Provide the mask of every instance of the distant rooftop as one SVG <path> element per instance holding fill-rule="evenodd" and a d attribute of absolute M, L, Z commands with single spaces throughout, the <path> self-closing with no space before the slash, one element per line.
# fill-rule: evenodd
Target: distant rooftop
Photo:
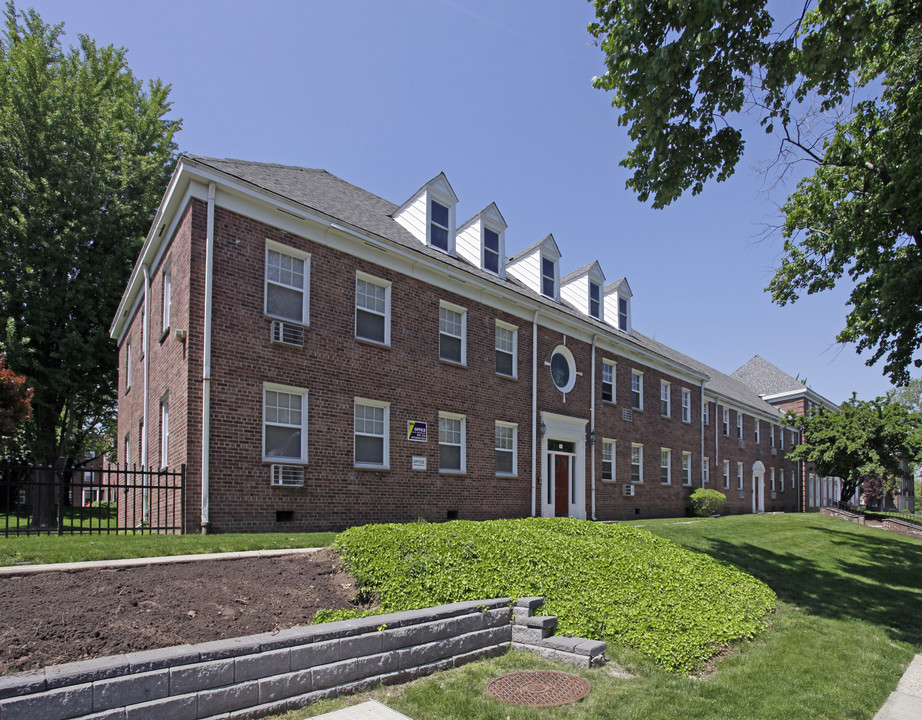
<path fill-rule="evenodd" d="M 748 362 L 731 374 L 731 377 L 745 384 L 762 397 L 798 391 L 804 392 L 808 389 L 805 383 L 789 375 L 757 354 Z"/>

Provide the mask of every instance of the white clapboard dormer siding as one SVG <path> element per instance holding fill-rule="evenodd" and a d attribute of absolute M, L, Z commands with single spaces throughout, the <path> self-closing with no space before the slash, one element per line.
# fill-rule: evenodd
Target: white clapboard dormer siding
<path fill-rule="evenodd" d="M 605 277 L 597 260 L 563 277 L 560 282 L 560 292 L 561 300 L 583 314 L 601 321 L 605 320 L 604 293 Z"/>
<path fill-rule="evenodd" d="M 559 268 L 560 252 L 552 235 L 548 233 L 546 237 L 507 260 L 506 267 L 507 275 L 517 279 L 530 289 L 555 301 L 559 301 Z"/>
<path fill-rule="evenodd" d="M 460 226 L 456 234 L 456 247 L 457 255 L 483 270 L 501 278 L 505 278 L 505 230 L 507 226 L 496 204 L 492 203 L 483 210 Z"/>
<path fill-rule="evenodd" d="M 393 219 L 406 229 L 421 243 L 452 255 L 456 255 L 455 209 L 458 199 L 444 173 L 440 173 L 417 191 L 410 199 L 394 212 Z"/>
<path fill-rule="evenodd" d="M 604 287 L 605 299 L 605 322 L 614 327 L 628 334 L 632 334 L 631 307 L 632 292 L 626 278 L 622 278 Z"/>

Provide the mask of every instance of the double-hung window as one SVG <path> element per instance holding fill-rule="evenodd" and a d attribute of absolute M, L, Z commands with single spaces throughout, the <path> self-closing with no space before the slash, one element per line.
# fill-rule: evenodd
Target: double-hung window
<path fill-rule="evenodd" d="M 638 410 L 643 410 L 643 373 L 632 369 L 631 384 L 631 396 L 632 408 Z"/>
<path fill-rule="evenodd" d="M 390 321 L 390 295 L 391 287 L 390 283 L 358 272 L 356 280 L 355 321 L 355 330 L 356 338 L 384 345 L 389 345 Z"/>
<path fill-rule="evenodd" d="M 682 456 L 682 484 L 685 486 L 691 486 L 692 482 L 692 453 L 683 451 Z"/>
<path fill-rule="evenodd" d="M 354 402 L 354 463 L 356 467 L 379 468 L 389 468 L 389 404 L 372 400 L 356 398 Z"/>
<path fill-rule="evenodd" d="M 783 492 L 784 490 L 784 470 L 780 468 L 779 473 L 779 491 Z"/>
<path fill-rule="evenodd" d="M 602 318 L 602 303 L 601 286 L 597 283 L 589 281 L 589 313 L 591 317 L 601 320 Z"/>
<path fill-rule="evenodd" d="M 631 482 L 636 483 L 643 483 L 643 444 L 632 444 L 631 449 Z"/>
<path fill-rule="evenodd" d="M 616 403 L 615 384 L 615 364 L 607 360 L 602 360 L 602 379 L 601 383 L 602 391 L 602 400 L 606 402 Z"/>
<path fill-rule="evenodd" d="M 776 448 L 775 431 L 775 426 L 770 424 L 770 448 Z"/>
<path fill-rule="evenodd" d="M 466 361 L 466 312 L 463 308 L 442 302 L 440 306 L 439 339 L 439 359 L 463 365 Z"/>
<path fill-rule="evenodd" d="M 737 427 L 737 438 L 741 440 L 743 439 L 743 415 L 741 412 L 737 411 L 736 423 Z"/>
<path fill-rule="evenodd" d="M 702 405 L 702 417 L 704 426 L 709 426 L 710 422 L 709 402 L 704 401 Z"/>
<path fill-rule="evenodd" d="M 726 408 L 722 408 L 722 431 L 725 436 L 730 436 L 730 411 Z"/>
<path fill-rule="evenodd" d="M 666 485 L 671 484 L 671 449 L 661 448 L 661 468 L 660 472 L 661 484 Z"/>
<path fill-rule="evenodd" d="M 160 400 L 160 468 L 167 467 L 169 463 L 169 399 L 167 394 Z"/>
<path fill-rule="evenodd" d="M 271 241 L 266 241 L 265 314 L 270 317 L 304 325 L 309 325 L 309 273 L 310 255 L 305 253 Z"/>
<path fill-rule="evenodd" d="M 131 339 L 129 338 L 126 344 L 126 392 L 132 387 L 132 349 Z"/>
<path fill-rule="evenodd" d="M 754 439 L 756 444 L 760 444 L 760 421 L 756 418 L 754 421 Z"/>
<path fill-rule="evenodd" d="M 516 456 L 517 444 L 517 425 L 510 423 L 495 421 L 495 446 L 496 474 L 502 476 L 515 476 L 517 472 L 517 460 Z"/>
<path fill-rule="evenodd" d="M 516 360 L 517 352 L 517 329 L 513 326 L 497 321 L 495 327 L 495 372 L 500 375 L 511 377 L 517 377 L 517 364 Z"/>
<path fill-rule="evenodd" d="M 737 470 L 738 490 L 742 491 L 744 488 L 744 478 L 743 463 L 737 462 Z"/>
<path fill-rule="evenodd" d="M 552 299 L 556 299 L 556 290 L 557 274 L 555 261 L 551 258 L 541 256 L 541 291 L 543 295 Z"/>
<path fill-rule="evenodd" d="M 671 388 L 670 383 L 661 380 L 661 416 L 666 417 L 670 417 L 671 413 L 671 394 L 670 396 Z"/>
<path fill-rule="evenodd" d="M 682 415 L 682 421 L 688 423 L 691 421 L 691 391 L 683 388 L 681 392 L 681 399 L 682 407 L 681 411 Z"/>
<path fill-rule="evenodd" d="M 614 440 L 602 440 L 602 480 L 612 481 L 615 480 L 615 452 L 616 444 Z"/>
<path fill-rule="evenodd" d="M 730 485 L 730 462 L 724 459 L 723 464 L 723 489 L 729 489 Z"/>
<path fill-rule="evenodd" d="M 450 215 L 449 208 L 433 199 L 430 199 L 430 221 L 429 225 L 430 239 L 430 245 L 445 252 L 449 252 L 449 237 Z"/>
<path fill-rule="evenodd" d="M 702 487 L 709 484 L 709 457 L 702 457 Z"/>
<path fill-rule="evenodd" d="M 264 391 L 263 414 L 263 459 L 273 461 L 285 461 L 299 463 L 307 463 L 307 440 L 308 394 L 307 390 L 281 385 L 266 383 L 262 386 Z"/>
<path fill-rule="evenodd" d="M 500 270 L 500 234 L 489 228 L 483 227 L 483 262 L 484 270 L 494 274 L 499 274 Z"/>
<path fill-rule="evenodd" d="M 162 278 L 162 325 L 161 336 L 164 337 L 170 328 L 171 322 L 171 295 L 172 279 L 171 260 L 168 260 L 164 267 Z"/>
<path fill-rule="evenodd" d="M 618 298 L 618 328 L 621 330 L 626 332 L 628 329 L 628 302 L 626 298 Z"/>
<path fill-rule="evenodd" d="M 776 491 L 776 471 L 774 467 L 773 467 L 770 474 L 771 476 L 771 491 L 774 492 Z"/>
<path fill-rule="evenodd" d="M 466 420 L 465 416 L 446 413 L 439 413 L 439 472 L 458 473 L 464 473 L 466 468 L 465 447 Z"/>

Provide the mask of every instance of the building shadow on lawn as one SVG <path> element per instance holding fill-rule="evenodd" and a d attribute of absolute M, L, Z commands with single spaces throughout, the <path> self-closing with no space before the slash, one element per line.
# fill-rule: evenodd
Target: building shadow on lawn
<path fill-rule="evenodd" d="M 894 639 L 918 645 L 922 644 L 922 625 L 919 618 L 922 605 L 922 545 L 894 542 L 888 538 L 817 528 L 821 532 L 834 535 L 833 543 L 843 545 L 843 553 L 823 563 L 809 557 L 810 548 L 804 548 L 804 554 L 776 551 L 751 543 L 730 543 L 717 538 L 710 538 L 706 541 L 708 554 L 736 566 L 761 580 L 774 590 L 782 601 L 796 605 L 815 615 L 838 619 L 851 618 L 890 628 Z"/>

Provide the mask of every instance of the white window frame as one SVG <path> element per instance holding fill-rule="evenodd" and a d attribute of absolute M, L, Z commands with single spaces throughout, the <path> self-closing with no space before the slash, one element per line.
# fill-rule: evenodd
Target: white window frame
<path fill-rule="evenodd" d="M 643 377 L 644 373 L 640 371 L 632 369 L 631 384 L 631 406 L 633 410 L 643 411 Z M 635 394 L 636 396 L 636 403 L 635 400 Z"/>
<path fill-rule="evenodd" d="M 622 331 L 627 332 L 630 326 L 630 303 L 628 299 L 619 295 L 618 300 L 618 329 Z"/>
<path fill-rule="evenodd" d="M 706 400 L 702 405 L 702 421 L 704 426 L 710 426 L 710 419 L 709 404 Z"/>
<path fill-rule="evenodd" d="M 681 388 L 681 409 L 682 421 L 689 424 L 691 420 L 691 391 L 686 388 Z"/>
<path fill-rule="evenodd" d="M 770 448 L 776 448 L 775 431 L 775 425 L 771 423 L 770 428 Z"/>
<path fill-rule="evenodd" d="M 496 354 L 503 353 L 511 356 L 512 373 L 508 374 L 500 372 L 494 361 L 495 373 L 503 377 L 517 378 L 517 338 L 518 329 L 517 327 L 499 320 L 495 320 L 495 341 L 494 346 Z M 511 350 L 504 348 L 500 348 L 498 333 L 499 329 L 512 333 Z"/>
<path fill-rule="evenodd" d="M 737 466 L 737 470 L 738 490 L 744 490 L 744 476 L 743 463 L 738 461 Z"/>
<path fill-rule="evenodd" d="M 616 453 L 617 447 L 616 440 L 603 438 L 601 455 L 602 457 L 602 467 L 601 480 L 604 482 L 615 482 L 617 478 L 616 473 Z M 608 465 L 608 471 L 609 477 L 606 477 L 606 465 Z"/>
<path fill-rule="evenodd" d="M 660 480 L 662 485 L 671 485 L 671 449 L 667 448 L 661 448 Z M 665 469 L 665 481 L 663 478 L 663 472 Z"/>
<path fill-rule="evenodd" d="M 124 452 L 124 463 L 127 468 L 130 464 L 130 433 L 126 433 L 124 437 L 124 444 L 123 448 Z"/>
<path fill-rule="evenodd" d="M 354 319 L 355 325 L 355 337 L 361 341 L 390 347 L 391 305 L 391 282 L 382 279 L 357 270 L 355 285 Z M 359 315 L 360 311 L 377 317 L 383 317 L 384 333 L 383 341 L 373 338 L 364 336 L 359 334 Z M 384 308 L 383 312 L 376 307 L 372 308 L 360 305 L 359 283 L 361 282 L 384 290 Z"/>
<path fill-rule="evenodd" d="M 131 338 L 129 337 L 126 344 L 126 358 L 127 362 L 126 371 L 126 392 L 131 389 L 132 385 L 132 347 Z"/>
<path fill-rule="evenodd" d="M 602 392 L 602 398 L 603 402 L 608 402 L 612 404 L 616 404 L 616 370 L 617 362 L 604 359 L 602 361 L 602 378 L 601 382 Z M 610 399 L 606 400 L 604 396 L 606 385 L 610 385 Z M 609 381 L 606 381 L 606 370 L 608 370 L 609 376 Z"/>
<path fill-rule="evenodd" d="M 444 412 L 439 412 L 439 436 L 438 440 L 439 450 L 439 472 L 443 474 L 464 474 L 466 471 L 466 415 Z M 441 445 L 460 446 L 460 468 L 443 468 L 441 460 Z M 460 421 L 460 443 L 448 442 L 443 442 L 442 433 L 442 419 L 443 420 Z"/>
<path fill-rule="evenodd" d="M 442 198 L 430 194 L 427 199 L 427 245 L 433 249 L 453 255 L 454 253 L 454 234 L 452 226 L 453 206 L 451 202 L 447 202 Z M 432 233 L 433 227 L 444 230 L 446 235 L 446 247 L 443 248 L 433 242 Z M 434 220 L 433 203 L 445 208 L 447 212 L 446 226 Z"/>
<path fill-rule="evenodd" d="M 384 470 L 389 469 L 390 412 L 390 403 L 367 398 L 355 397 L 353 405 L 353 460 L 355 468 Z M 379 409 L 383 411 L 383 433 L 365 432 L 359 432 L 356 427 L 356 411 L 358 407 Z M 364 462 L 358 461 L 357 444 L 356 440 L 360 436 L 378 438 L 382 438 L 382 463 Z"/>
<path fill-rule="evenodd" d="M 784 450 L 784 428 L 780 428 L 779 431 L 780 446 L 780 450 Z"/>
<path fill-rule="evenodd" d="M 495 439 L 494 443 L 497 459 L 500 452 L 511 454 L 511 472 L 500 471 L 497 464 L 496 475 L 500 477 L 514 477 L 518 476 L 517 451 L 518 440 L 517 433 L 518 424 L 500 421 L 495 421 L 494 425 L 495 431 L 494 435 Z M 511 448 L 499 447 L 499 438 L 496 437 L 496 431 L 500 429 L 512 430 L 511 444 Z"/>
<path fill-rule="evenodd" d="M 776 491 L 776 469 L 772 466 L 770 475 L 771 491 L 774 492 Z"/>
<path fill-rule="evenodd" d="M 643 484 L 643 444 L 637 443 L 632 443 L 631 448 L 631 482 L 635 484 Z M 634 479 L 635 473 L 635 467 L 637 470 L 637 480 Z"/>
<path fill-rule="evenodd" d="M 709 457 L 702 457 L 702 487 L 709 484 L 710 480 L 709 463 Z"/>
<path fill-rule="evenodd" d="M 723 407 L 722 410 L 722 430 L 724 436 L 729 437 L 730 435 L 730 412 L 729 408 Z"/>
<path fill-rule="evenodd" d="M 682 451 L 682 485 L 689 487 L 692 485 L 692 453 L 687 451 Z"/>
<path fill-rule="evenodd" d="M 667 381 L 661 381 L 660 413 L 662 417 L 668 418 L 671 417 L 671 384 Z"/>
<path fill-rule="evenodd" d="M 160 468 L 168 467 L 169 463 L 169 436 L 170 432 L 169 419 L 169 397 L 167 393 L 160 401 Z"/>
<path fill-rule="evenodd" d="M 737 439 L 741 440 L 744 439 L 743 426 L 743 414 L 739 411 L 737 411 L 736 425 L 737 427 Z"/>
<path fill-rule="evenodd" d="M 779 470 L 779 492 L 783 492 L 784 490 L 784 469 L 782 468 L 780 469 Z"/>
<path fill-rule="evenodd" d="M 172 278 L 171 258 L 166 261 L 162 274 L 162 295 L 161 299 L 162 307 L 162 326 L 161 337 L 164 337 L 169 330 L 171 325 Z"/>
<path fill-rule="evenodd" d="M 754 437 L 756 444 L 760 444 L 760 422 L 758 418 L 754 418 Z"/>
<path fill-rule="evenodd" d="M 262 461 L 280 464 L 308 464 L 308 389 L 273 383 L 263 383 L 262 402 Z M 299 456 L 291 456 L 271 455 L 267 453 L 266 441 L 267 429 L 270 425 L 281 427 L 298 428 L 300 432 L 300 439 Z M 301 398 L 300 411 L 301 419 L 300 424 L 286 423 L 280 421 L 272 422 L 268 419 L 269 414 L 266 394 L 270 392 L 280 393 Z"/>
<path fill-rule="evenodd" d="M 483 270 L 488 273 L 499 276 L 503 275 L 504 242 L 503 233 L 483 223 L 481 240 L 482 254 L 481 261 Z M 488 249 L 486 243 L 486 236 L 487 232 L 494 233 L 497 237 L 497 250 Z M 487 268 L 487 254 L 495 255 L 497 268 L 496 271 Z"/>
<path fill-rule="evenodd" d="M 265 246 L 264 279 L 264 315 L 268 317 L 309 327 L 310 293 L 310 254 L 268 239 L 266 239 Z M 302 319 L 298 319 L 269 312 L 269 284 L 291 290 L 296 290 L 302 293 Z M 274 252 L 303 262 L 302 287 L 298 288 L 292 285 L 285 283 L 280 280 L 270 280 L 270 252 Z"/>
<path fill-rule="evenodd" d="M 440 301 L 439 312 L 439 359 L 442 361 L 463 366 L 466 366 L 466 339 L 467 309 L 445 301 Z M 443 356 L 442 351 L 442 345 L 441 341 L 443 336 L 449 338 L 455 338 L 460 340 L 460 359 L 456 359 Z M 456 335 L 446 330 L 443 326 L 443 311 L 460 315 L 460 335 Z"/>
<path fill-rule="evenodd" d="M 730 460 L 723 460 L 723 489 L 730 489 Z"/>
<path fill-rule="evenodd" d="M 550 255 L 540 253 L 539 270 L 540 294 L 543 296 L 553 300 L 557 300 L 559 295 L 559 271 L 557 259 Z M 550 262 L 553 269 L 553 277 L 545 275 L 545 261 Z M 552 294 L 548 295 L 545 291 L 545 280 L 552 280 Z"/>
<path fill-rule="evenodd" d="M 589 280 L 588 285 L 588 306 L 587 311 L 589 316 L 602 321 L 604 320 L 604 302 L 603 289 L 600 283 Z M 597 298 L 593 300 L 593 288 L 597 293 Z M 596 312 L 592 313 L 595 306 Z"/>

